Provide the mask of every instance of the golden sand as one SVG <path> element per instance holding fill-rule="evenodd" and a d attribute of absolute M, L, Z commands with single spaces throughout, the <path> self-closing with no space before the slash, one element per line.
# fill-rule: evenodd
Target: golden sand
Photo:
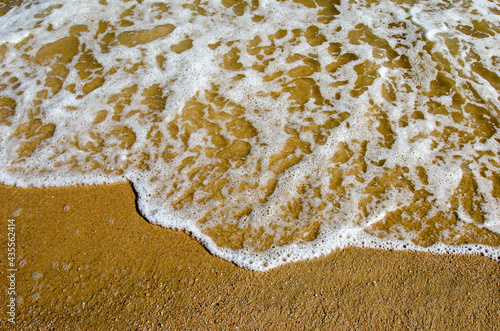
<path fill-rule="evenodd" d="M 0 296 L 2 315 L 0 325 L 1 330 L 303 330 L 500 330 L 500 264 L 483 256 L 439 255 L 422 253 L 353 248 L 347 248 L 318 259 L 285 265 L 266 272 L 247 271 L 211 255 L 195 240 L 185 233 L 149 224 L 136 212 L 134 192 L 128 183 L 113 185 L 63 188 L 27 189 L 0 186 L 2 226 L 0 244 L 3 248 L 0 282 L 3 291 L 7 288 L 6 233 L 8 219 L 14 219 L 17 243 L 16 274 L 17 307 L 14 326 L 9 323 L 4 312 L 9 296 Z"/>

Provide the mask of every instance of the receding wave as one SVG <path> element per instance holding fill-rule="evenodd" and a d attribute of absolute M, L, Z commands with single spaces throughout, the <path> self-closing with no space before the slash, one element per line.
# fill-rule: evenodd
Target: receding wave
<path fill-rule="evenodd" d="M 147 220 L 164 226 L 188 230 L 213 253 L 250 269 L 263 270 L 287 262 L 317 256 L 347 245 L 459 253 L 478 252 L 500 260 L 500 11 L 495 1 L 389 1 L 257 0 L 187 1 L 49 0 L 6 2 L 0 11 L 0 182 L 22 186 L 53 186 L 130 181 L 138 192 L 139 206 Z"/>

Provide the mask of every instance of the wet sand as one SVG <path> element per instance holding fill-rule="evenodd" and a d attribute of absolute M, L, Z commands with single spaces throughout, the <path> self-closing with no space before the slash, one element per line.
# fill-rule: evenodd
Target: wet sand
<path fill-rule="evenodd" d="M 186 233 L 162 228 L 147 222 L 136 210 L 134 192 L 128 183 L 113 185 L 39 189 L 23 189 L 0 186 L 2 226 L 0 244 L 3 248 L 0 284 L 3 292 L 7 287 L 7 219 L 15 219 L 17 265 L 16 280 L 17 302 L 15 326 L 8 322 L 5 310 L 9 296 L 1 295 L 2 315 L 0 329 L 15 330 L 331 330 L 500 330 L 500 263 L 481 256 L 459 256 L 352 248 L 340 250 L 322 258 L 285 265 L 267 272 L 257 272 L 245 270 L 212 255 Z"/>

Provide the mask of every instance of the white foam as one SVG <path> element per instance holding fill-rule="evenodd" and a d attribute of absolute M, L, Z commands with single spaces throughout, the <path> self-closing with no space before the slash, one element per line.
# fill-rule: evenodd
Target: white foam
<path fill-rule="evenodd" d="M 428 102 L 438 102 L 451 112 L 456 95 L 428 96 L 437 72 L 453 77 L 457 91 L 469 103 L 486 107 L 495 117 L 494 109 L 500 109 L 500 93 L 488 76 L 474 71 L 470 66 L 479 61 L 489 72 L 500 73 L 492 58 L 498 56 L 499 33 L 479 39 L 460 30 L 459 26 L 473 26 L 473 20 L 486 20 L 495 26 L 499 25 L 500 18 L 487 9 L 494 5 L 486 1 L 472 1 L 470 7 L 451 6 L 443 9 L 438 0 L 412 6 L 384 1 L 366 6 L 360 1 L 344 1 L 336 8 L 341 12 L 328 23 L 318 21 L 320 8 L 309 8 L 294 2 L 263 1 L 253 10 L 248 5 L 243 16 L 214 0 L 202 4 L 207 16 L 197 15 L 183 3 L 169 2 L 169 13 L 159 14 L 154 0 L 138 3 L 127 18 L 133 25 L 120 25 L 121 14 L 133 4 L 110 0 L 105 7 L 96 0 L 47 0 L 27 7 L 19 7 L 0 17 L 0 43 L 8 48 L 2 61 L 2 72 L 10 73 L 0 83 L 8 85 L 0 95 L 14 99 L 17 107 L 9 125 L 0 125 L 0 182 L 21 187 L 108 183 L 127 180 L 135 186 L 141 213 L 153 223 L 189 231 L 214 254 L 250 269 L 265 270 L 285 263 L 322 255 L 335 249 L 350 246 L 456 253 L 480 252 L 494 259 L 500 258 L 500 249 L 477 245 L 447 246 L 439 242 L 425 249 L 410 242 L 416 234 L 402 228 L 380 240 L 364 231 L 390 213 L 413 203 L 413 194 L 408 187 L 394 187 L 366 205 L 368 216 L 362 217 L 358 206 L 368 196 L 367 185 L 384 175 L 387 169 L 408 168 L 404 175 L 417 189 L 424 189 L 432 193 L 433 213 L 450 209 L 450 200 L 462 180 L 464 163 L 471 169 L 484 201 L 485 228 L 500 234 L 500 215 L 498 199 L 492 196 L 492 180 L 480 174 L 486 168 L 490 177 L 499 171 L 491 156 L 478 157 L 477 151 L 490 151 L 498 157 L 500 133 L 496 132 L 487 141 L 469 141 L 459 148 L 460 136 L 452 134 L 445 139 L 433 138 L 449 128 L 462 132 L 473 132 L 473 118 L 458 123 L 449 115 L 429 112 Z M 231 106 L 208 105 L 208 93 L 215 85 L 220 97 L 245 110 L 244 116 L 258 132 L 256 137 L 238 139 L 251 143 L 252 149 L 243 166 L 236 167 L 234 160 L 224 175 L 230 182 L 223 188 L 224 202 L 213 200 L 197 203 L 209 194 L 202 188 L 218 175 L 209 171 L 187 208 L 172 208 L 173 201 L 187 192 L 199 177 L 189 173 L 196 166 L 222 166 L 202 151 L 215 147 L 207 127 L 196 128 L 184 142 L 169 135 L 168 123 L 181 114 L 188 101 L 196 99 L 216 113 L 231 112 Z M 70 27 L 78 23 L 87 25 L 88 31 L 79 32 L 79 52 L 85 47 L 102 67 L 101 72 L 117 71 L 106 76 L 103 85 L 86 95 L 70 92 L 72 83 L 78 92 L 89 80 L 82 79 L 76 67 L 80 54 L 73 58 L 60 92 L 41 102 L 39 120 L 57 125 L 52 138 L 40 141 L 31 157 L 19 157 L 18 148 L 32 137 L 14 130 L 31 120 L 29 113 L 52 70 L 50 66 L 29 61 L 43 46 L 68 36 Z M 205 232 L 212 226 L 232 222 L 240 227 L 262 228 L 265 234 L 284 235 L 288 226 L 305 227 L 310 220 L 305 216 L 293 221 L 279 219 L 286 205 L 293 200 L 304 201 L 305 208 L 324 220 L 317 239 L 309 242 L 297 242 L 259 252 L 249 246 L 235 251 L 219 246 Z M 105 34 L 145 30 L 170 23 L 176 28 L 164 37 L 132 47 L 115 42 L 105 46 Z M 289 111 L 297 106 L 292 94 L 296 82 L 285 74 L 307 64 L 317 60 L 320 69 L 310 75 L 316 85 L 300 110 Z M 284 130 L 295 130 L 304 146 L 297 146 L 289 156 L 301 158 L 301 162 L 277 175 L 269 159 L 284 149 L 292 134 Z M 157 83 L 166 98 L 164 108 L 155 112 L 155 122 L 148 116 L 130 115 L 136 110 L 147 111 L 143 102 L 145 90 Z M 202 224 L 196 221 L 213 208 L 239 209 L 244 204 L 252 210 L 250 214 L 229 222 L 219 215 Z M 353 60 L 329 73 L 325 68 L 340 58 L 328 48 L 340 42 L 340 54 L 354 53 Z M 360 88 L 356 71 L 367 63 L 375 65 L 373 82 Z M 306 129 L 312 124 L 324 124 L 332 117 L 342 123 L 332 129 L 324 129 L 325 141 L 317 144 L 318 133 Z M 344 172 L 341 196 L 330 189 L 330 170 L 334 165 Z M 314 24 L 325 40 L 313 47 L 304 32 L 294 38 L 292 29 L 308 30 Z M 239 51 L 240 70 L 224 70 L 223 59 L 235 46 Z M 346 163 L 335 165 L 330 161 L 338 151 L 341 141 L 349 146 L 352 156 Z M 116 110 L 110 99 L 136 84 L 136 92 Z M 112 134 L 118 128 L 129 128 L 135 133 L 135 142 L 127 149 L 118 147 L 124 143 L 122 133 Z M 270 179 L 278 179 L 275 193 L 264 202 L 263 188 Z M 321 196 L 303 196 L 297 189 L 304 185 L 320 187 Z M 187 38 L 192 39 L 192 48 L 177 54 L 170 48 Z M 247 51 L 250 40 L 261 37 L 259 58 Z M 226 125 L 228 120 L 221 120 L 219 133 L 231 141 L 235 141 Z M 179 154 L 168 163 L 163 161 L 162 154 L 171 147 Z M 405 55 L 412 68 L 390 66 Z M 383 133 L 381 121 L 386 121 L 392 130 L 393 141 Z M 147 170 L 137 167 L 142 154 L 148 152 Z M 447 72 L 433 53 L 439 52 L 450 65 Z M 188 157 L 194 157 L 194 166 L 176 170 Z M 385 39 L 388 43 L 375 45 L 365 33 Z M 416 169 L 421 166 L 425 169 L 428 183 L 422 183 Z M 101 123 L 94 124 L 98 111 L 107 110 L 107 116 Z M 163 136 L 158 144 L 147 137 L 155 130 Z M 473 222 L 464 209 L 458 211 L 460 221 Z M 364 170 L 356 170 L 354 163 L 359 156 L 366 164 Z M 238 190 L 245 181 L 257 185 L 258 189 Z M 104 21 L 113 27 L 100 34 L 96 32 Z M 460 49 L 454 56 L 447 43 L 450 39 Z M 269 37 L 279 30 L 288 30 L 284 38 Z M 9 80 L 15 76 L 21 84 L 17 91 Z M 105 141 L 97 152 L 87 146 L 97 146 L 101 138 Z M 91 170 L 94 160 L 102 165 L 101 170 Z M 270 80 L 264 78 L 281 71 L 285 73 Z M 265 17 L 258 24 L 252 20 L 257 14 Z M 389 88 L 394 92 L 393 100 L 386 100 Z M 341 121 L 339 113 L 348 112 L 349 118 Z M 267 61 L 264 72 L 254 69 Z M 476 92 L 462 91 L 468 83 Z M 424 114 L 424 118 L 412 117 L 417 110 Z M 286 60 L 298 54 L 307 59 Z M 48 15 L 47 8 L 62 4 Z M 26 41 L 19 51 L 13 45 Z M 218 42 L 219 46 L 212 50 L 207 46 Z M 266 54 L 268 46 L 274 46 L 274 51 Z M 322 201 L 328 206 L 319 212 Z M 190 125 L 188 118 L 180 130 Z M 398 56 L 391 59 L 391 48 Z M 373 74 L 367 64 L 366 75 Z M 320 102 L 317 92 L 325 99 Z"/>

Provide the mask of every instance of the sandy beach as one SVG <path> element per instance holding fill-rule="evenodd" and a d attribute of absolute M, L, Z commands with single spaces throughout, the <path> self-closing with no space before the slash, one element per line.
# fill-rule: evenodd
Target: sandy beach
<path fill-rule="evenodd" d="M 0 324 L 2 330 L 352 330 L 500 330 L 500 264 L 483 256 L 439 255 L 424 253 L 347 248 L 318 259 L 284 265 L 266 272 L 247 271 L 209 254 L 203 246 L 184 232 L 165 229 L 147 222 L 136 210 L 134 191 L 128 183 L 114 185 L 24 189 L 0 186 L 3 253 L 0 284 L 5 294 L 0 297 L 3 315 Z M 6 312 L 9 268 L 5 259 L 7 248 L 7 224 L 9 219 L 15 219 L 16 255 L 15 289 L 16 295 L 15 324 L 9 322 Z"/>
<path fill-rule="evenodd" d="M 277 1 L 236 0 L 208 1 L 49 0 L 37 1 L 7 0 L 0 5 L 0 183 L 32 188 L 0 185 L 0 289 L 0 330 L 490 330 L 500 330 L 500 205 L 500 15 L 498 1 L 445 2 L 441 1 L 309 0 Z M 165 227 L 188 229 L 210 244 L 210 251 L 186 232 Z M 66 185 L 114 183 L 118 184 L 62 187 Z M 400 251 L 406 247 L 429 252 Z M 345 247 L 314 259 L 335 247 Z"/>

